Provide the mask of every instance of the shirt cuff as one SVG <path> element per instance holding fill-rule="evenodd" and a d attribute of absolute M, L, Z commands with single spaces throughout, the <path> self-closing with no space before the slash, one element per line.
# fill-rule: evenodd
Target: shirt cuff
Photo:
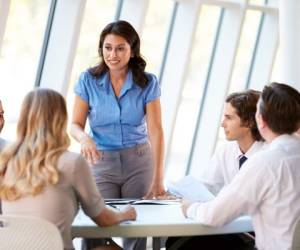
<path fill-rule="evenodd" d="M 197 218 L 197 209 L 201 203 L 195 202 L 197 203 L 193 203 L 188 207 L 187 212 L 187 217 L 191 219 L 196 220 Z"/>

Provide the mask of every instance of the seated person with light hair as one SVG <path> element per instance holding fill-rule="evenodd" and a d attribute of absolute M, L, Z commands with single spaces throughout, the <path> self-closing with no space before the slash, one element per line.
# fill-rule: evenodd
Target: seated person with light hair
<path fill-rule="evenodd" d="M 256 235 L 255 240 L 257 249 L 282 250 L 287 250 L 292 248 L 292 240 L 297 221 L 300 217 L 300 170 L 299 166 L 300 158 L 300 139 L 293 135 L 297 131 L 300 120 L 300 93 L 295 89 L 285 84 L 273 83 L 268 86 L 265 86 L 257 105 L 256 119 L 261 136 L 269 143 L 268 147 L 255 155 L 248 160 L 229 185 L 222 189 L 215 199 L 211 201 L 202 203 L 196 202 L 183 201 L 182 209 L 186 217 L 196 220 L 203 224 L 211 226 L 221 226 L 244 214 L 252 215 L 252 223 Z"/>
<path fill-rule="evenodd" d="M 67 112 L 64 98 L 56 91 L 48 89 L 37 89 L 29 93 L 24 99 L 17 127 L 17 137 L 16 141 L 4 149 L 0 158 L 0 196 L 2 200 L 3 214 L 12 214 L 34 216 L 44 218 L 57 226 L 61 233 L 65 249 L 74 249 L 71 236 L 71 225 L 78 211 L 78 204 L 80 204 L 84 212 L 100 226 L 108 226 L 126 220 L 136 220 L 136 211 L 130 205 L 119 211 L 106 207 L 104 201 L 97 188 L 88 165 L 82 156 L 68 151 L 70 141 L 66 131 L 67 121 Z"/>

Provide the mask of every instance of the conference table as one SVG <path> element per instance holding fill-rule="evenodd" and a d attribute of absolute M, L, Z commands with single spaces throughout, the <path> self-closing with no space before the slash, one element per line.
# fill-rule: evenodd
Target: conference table
<path fill-rule="evenodd" d="M 137 212 L 137 217 L 136 221 L 126 221 L 114 226 L 104 227 L 99 227 L 88 217 L 80 210 L 72 225 L 72 237 L 96 238 L 113 237 L 124 237 L 128 238 L 133 237 L 152 237 L 153 241 L 152 246 L 154 250 L 160 249 L 160 237 L 177 236 L 210 235 L 246 232 L 253 231 L 252 225 L 250 217 L 246 216 L 241 217 L 221 227 L 212 227 L 201 224 L 190 219 L 185 218 L 183 214 L 179 202 L 166 205 L 149 204 L 143 205 L 133 205 Z"/>

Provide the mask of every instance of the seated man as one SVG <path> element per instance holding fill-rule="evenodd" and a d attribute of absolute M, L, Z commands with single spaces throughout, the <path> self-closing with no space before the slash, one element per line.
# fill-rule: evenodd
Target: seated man
<path fill-rule="evenodd" d="M 214 200 L 204 203 L 184 201 L 182 206 L 184 214 L 189 218 L 196 220 L 206 225 L 215 226 L 221 226 L 243 214 L 248 214 L 252 216 L 253 227 L 256 235 L 256 247 L 259 249 L 279 249 L 283 250 L 287 249 L 291 249 L 293 233 L 294 232 L 297 220 L 300 216 L 300 170 L 299 166 L 300 158 L 300 140 L 292 134 L 297 131 L 300 118 L 300 93 L 296 90 L 289 86 L 284 84 L 273 83 L 265 87 L 260 98 L 257 106 L 256 119 L 261 136 L 269 143 L 269 147 L 249 159 L 230 184 L 220 192 Z"/>
<path fill-rule="evenodd" d="M 219 148 L 215 153 L 200 179 L 203 184 L 215 195 L 226 185 L 229 184 L 247 159 L 263 148 L 265 144 L 259 132 L 255 121 L 256 105 L 260 95 L 260 91 L 247 90 L 242 92 L 232 93 L 225 99 L 224 116 L 221 126 L 223 127 L 226 138 L 229 142 Z"/>
<path fill-rule="evenodd" d="M 225 101 L 224 113 L 224 117 L 221 125 L 224 129 L 226 138 L 229 142 L 221 147 L 216 151 L 209 164 L 200 178 L 200 181 L 215 195 L 226 185 L 230 183 L 234 177 L 239 171 L 245 161 L 259 151 L 262 150 L 265 144 L 258 130 L 255 120 L 256 106 L 260 95 L 260 91 L 249 90 L 241 92 L 233 93 L 228 96 Z M 253 240 L 243 235 L 227 235 L 225 241 L 234 241 L 238 248 L 254 244 Z M 187 243 L 189 240 L 192 245 L 196 239 L 187 237 L 185 238 L 172 237 L 167 240 L 166 246 L 168 250 L 171 247 L 175 249 L 183 242 L 186 242 L 183 249 L 188 249 Z M 213 241 L 220 240 L 220 236 L 209 236 L 206 241 Z M 203 241 L 204 236 L 201 236 L 201 241 Z"/>

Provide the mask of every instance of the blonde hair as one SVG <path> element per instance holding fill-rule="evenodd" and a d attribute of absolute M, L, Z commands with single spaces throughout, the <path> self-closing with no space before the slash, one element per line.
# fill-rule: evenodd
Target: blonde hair
<path fill-rule="evenodd" d="M 0 158 L 0 198 L 6 200 L 12 201 L 28 195 L 36 195 L 42 192 L 47 185 L 53 185 L 57 183 L 59 179 L 59 172 L 57 168 L 57 162 L 59 157 L 68 147 L 70 143 L 69 137 L 66 131 L 67 119 L 67 113 L 65 100 L 58 92 L 48 89 L 37 89 L 28 93 L 24 99 L 22 106 L 20 115 L 17 126 L 17 139 L 12 145 L 4 149 Z"/>

